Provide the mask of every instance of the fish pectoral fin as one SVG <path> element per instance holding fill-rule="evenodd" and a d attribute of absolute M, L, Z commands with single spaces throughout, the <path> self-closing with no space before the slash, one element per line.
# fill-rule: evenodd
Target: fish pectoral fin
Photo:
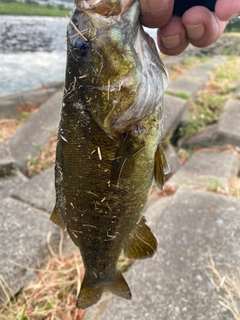
<path fill-rule="evenodd" d="M 165 175 L 170 172 L 170 168 L 168 164 L 163 150 L 161 146 L 159 145 L 156 151 L 155 155 L 154 168 L 154 172 L 155 182 L 157 186 L 160 190 L 163 190 L 164 182 L 164 175 Z"/>
<path fill-rule="evenodd" d="M 103 282 L 96 285 L 92 285 L 88 279 L 87 277 L 84 277 L 81 287 L 81 288 L 77 301 L 77 308 L 81 309 L 85 309 L 97 303 L 101 298 L 103 292 L 105 291 L 109 291 L 114 294 L 118 296 L 129 300 L 132 297 L 131 292 L 127 283 L 122 274 L 118 271 L 116 275 L 116 280 L 110 282 Z"/>
<path fill-rule="evenodd" d="M 66 229 L 64 228 L 66 228 L 64 223 L 58 210 L 56 204 L 55 206 L 52 213 L 50 217 L 50 220 L 64 230 Z"/>
<path fill-rule="evenodd" d="M 116 277 L 116 281 L 106 287 L 107 290 L 116 295 L 123 298 L 130 300 L 132 297 L 132 295 L 128 285 L 125 279 L 119 270 Z"/>
<path fill-rule="evenodd" d="M 133 160 L 133 156 L 134 152 L 132 150 L 131 152 L 132 146 L 130 135 L 127 134 L 120 145 L 118 150 L 113 161 L 111 169 L 111 174 L 110 183 L 118 186 L 120 181 L 121 175 L 124 167 L 126 163 L 126 161 Z"/>
<path fill-rule="evenodd" d="M 157 249 L 157 241 L 155 237 L 152 233 L 150 229 L 145 223 L 146 222 L 145 217 L 142 217 L 140 221 L 138 223 L 136 227 L 130 235 L 126 244 L 124 247 L 124 255 L 129 258 L 132 259 L 141 259 L 148 258 L 153 256 Z"/>

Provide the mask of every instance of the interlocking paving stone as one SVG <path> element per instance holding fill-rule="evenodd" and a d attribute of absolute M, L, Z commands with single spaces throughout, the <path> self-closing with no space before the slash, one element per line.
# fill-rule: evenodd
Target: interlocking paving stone
<path fill-rule="evenodd" d="M 44 171 L 38 175 L 35 176 L 26 182 L 20 185 L 14 189 L 11 195 L 15 198 L 30 204 L 35 207 L 46 211 L 50 213 L 53 209 L 55 202 L 54 172 L 53 167 L 49 169 Z"/>
<path fill-rule="evenodd" d="M 194 187 L 203 187 L 208 189 L 212 189 L 220 187 L 227 190 L 230 177 L 231 178 L 236 178 L 238 174 L 239 168 L 239 160 L 237 156 L 231 152 L 227 152 L 201 151 L 202 152 L 197 152 L 178 170 L 176 174 L 171 177 L 167 182 L 167 185 L 173 187 L 178 187 L 184 185 L 188 185 Z"/>
<path fill-rule="evenodd" d="M 0 199 L 2 199 L 5 197 L 11 196 L 10 195 L 15 187 L 29 180 L 18 170 L 13 174 L 11 175 L 6 175 L 2 177 L 0 177 Z"/>
<path fill-rule="evenodd" d="M 213 124 L 213 125 L 208 126 L 206 130 L 203 133 L 199 134 L 187 139 L 185 138 L 179 140 L 178 142 L 178 146 L 185 148 L 198 147 L 196 146 L 205 147 L 210 147 L 216 145 L 216 141 L 217 129 L 218 125 L 217 124 Z"/>
<path fill-rule="evenodd" d="M 50 256 L 47 243 L 47 237 L 48 233 L 51 233 L 51 244 L 56 250 L 59 239 L 59 230 L 50 222 L 48 214 L 34 208 L 26 204 L 11 198 L 6 198 L 0 201 L 0 237 L 1 241 L 0 248 L 0 269 L 1 283 L 8 293 L 15 294 L 24 286 L 26 285 L 36 277 L 35 269 L 41 267 Z M 6 295 L 1 285 L 0 288 L 0 307 L 6 300 Z M 7 285 L 7 286 L 3 283 L 2 278 Z"/>
<path fill-rule="evenodd" d="M 162 140 L 163 140 L 167 137 L 172 135 L 172 134 L 180 124 L 182 121 L 188 109 L 188 101 L 185 99 L 183 99 L 176 97 L 168 95 L 165 95 L 164 99 L 163 110 L 163 129 Z"/>
<path fill-rule="evenodd" d="M 195 100 L 198 91 L 203 89 L 205 87 L 205 83 L 198 80 L 199 79 L 191 78 L 186 76 L 182 76 L 171 82 L 170 83 L 168 89 L 167 87 L 167 92 L 175 95 L 186 94 L 192 99 Z"/>
<path fill-rule="evenodd" d="M 102 317 L 88 319 L 103 320 L 133 320 L 146 319 L 157 320 L 161 319 L 192 320 L 233 320 L 234 318 L 230 312 L 219 304 L 218 294 L 207 275 L 213 276 L 210 270 L 205 267 L 210 264 L 209 253 L 211 253 L 219 270 L 226 272 L 227 265 L 231 265 L 231 270 L 238 269 L 240 261 L 239 246 L 240 234 L 239 230 L 240 212 L 240 199 L 199 190 L 192 190 L 188 188 L 180 188 L 164 210 L 155 226 L 155 231 L 159 245 L 158 253 L 152 258 L 135 262 L 128 272 L 126 277 L 133 295 L 132 300 L 126 300 L 113 296 L 109 301 L 107 310 Z"/>
<path fill-rule="evenodd" d="M 18 108 L 20 105 L 29 104 L 42 104 L 46 102 L 59 88 L 63 87 L 63 82 L 59 82 L 61 83 L 53 83 L 48 85 L 51 87 L 46 87 L 40 88 L 33 90 L 28 90 L 13 94 L 7 96 L 1 97 L 0 106 L 0 118 L 15 118 L 19 115 L 19 111 Z"/>
<path fill-rule="evenodd" d="M 203 63 L 194 68 L 191 69 L 182 76 L 171 82 L 170 83 L 167 92 L 172 94 L 177 95 L 184 93 L 188 94 L 192 100 L 196 99 L 198 91 L 203 89 L 206 83 L 210 78 L 210 71 L 216 68 L 225 63 L 226 57 L 218 56 L 205 63 Z"/>
<path fill-rule="evenodd" d="M 38 111 L 24 124 L 18 129 L 15 133 L 6 143 L 4 147 L 9 149 L 12 157 L 15 158 L 22 169 L 26 168 L 27 160 L 32 157 L 35 157 L 48 142 L 53 135 L 56 134 L 60 118 L 60 111 L 62 104 L 62 91 L 58 91 L 44 104 L 40 107 Z"/>
<path fill-rule="evenodd" d="M 173 175 L 180 167 L 180 161 L 178 156 L 174 148 L 170 143 L 167 148 L 164 150 L 167 161 L 170 167 L 170 174 Z"/>
<path fill-rule="evenodd" d="M 240 100 L 235 99 L 231 99 L 226 102 L 224 113 L 222 113 L 219 121 L 216 136 L 217 134 L 216 140 L 217 144 L 231 144 L 235 145 L 240 146 Z"/>
<path fill-rule="evenodd" d="M 185 73 L 185 76 L 192 78 L 201 82 L 205 82 L 209 80 L 211 72 L 210 70 L 206 70 L 202 67 L 201 66 L 199 67 L 191 68 L 190 70 Z"/>

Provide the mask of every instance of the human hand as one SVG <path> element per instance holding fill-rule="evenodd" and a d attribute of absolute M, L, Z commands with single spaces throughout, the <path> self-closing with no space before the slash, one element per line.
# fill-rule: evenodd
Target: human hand
<path fill-rule="evenodd" d="M 189 43 L 197 47 L 205 47 L 217 41 L 223 32 L 230 19 L 237 17 L 240 13 L 240 0 L 217 0 L 214 12 L 209 11 L 206 7 L 200 6 L 195 6 L 185 11 L 182 17 L 172 16 L 174 0 L 140 0 L 141 12 L 142 13 L 141 22 L 144 26 L 151 28 L 158 28 L 157 36 L 158 40 L 158 45 L 162 53 L 169 55 L 178 55 L 186 49 Z"/>

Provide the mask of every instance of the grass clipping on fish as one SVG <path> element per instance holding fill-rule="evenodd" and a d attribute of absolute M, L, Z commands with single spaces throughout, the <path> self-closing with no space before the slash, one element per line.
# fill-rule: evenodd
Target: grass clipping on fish
<path fill-rule="evenodd" d="M 59 252 L 55 253 L 50 245 L 50 233 L 48 236 L 47 242 L 51 257 L 45 267 L 41 269 L 34 269 L 37 274 L 37 279 L 22 289 L 18 295 L 10 300 L 11 290 L 1 277 L 0 280 L 0 288 L 4 289 L 5 295 L 9 297 L 10 302 L 0 309 L 0 320 L 43 320 L 47 319 L 56 320 L 82 320 L 86 310 L 80 310 L 76 308 L 77 296 L 80 290 L 81 282 L 84 275 L 84 269 L 80 254 L 78 249 L 74 250 L 70 255 L 62 255 L 63 247 L 63 233 L 61 230 L 61 239 L 59 245 Z M 127 271 L 133 261 L 121 255 L 118 264 L 119 269 L 123 272 Z"/>
<path fill-rule="evenodd" d="M 76 307 L 77 294 L 79 291 L 84 272 L 80 255 L 78 250 L 73 251 L 69 256 L 62 255 L 61 252 L 57 254 L 53 252 L 52 248 L 48 246 L 52 256 L 44 268 L 36 270 L 37 274 L 37 279 L 22 290 L 15 298 L 11 299 L 9 303 L 0 310 L 0 319 L 3 320 L 11 319 L 24 320 L 40 320 L 44 319 L 59 320 L 81 320 L 84 314 L 84 310 L 78 310 Z"/>

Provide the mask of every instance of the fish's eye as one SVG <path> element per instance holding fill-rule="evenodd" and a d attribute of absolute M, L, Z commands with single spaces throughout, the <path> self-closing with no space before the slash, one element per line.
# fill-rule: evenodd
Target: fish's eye
<path fill-rule="evenodd" d="M 86 41 L 81 37 L 79 36 L 75 38 L 72 43 L 74 50 L 74 51 L 78 57 L 82 57 L 86 56 L 89 51 L 90 47 L 87 41 Z"/>

